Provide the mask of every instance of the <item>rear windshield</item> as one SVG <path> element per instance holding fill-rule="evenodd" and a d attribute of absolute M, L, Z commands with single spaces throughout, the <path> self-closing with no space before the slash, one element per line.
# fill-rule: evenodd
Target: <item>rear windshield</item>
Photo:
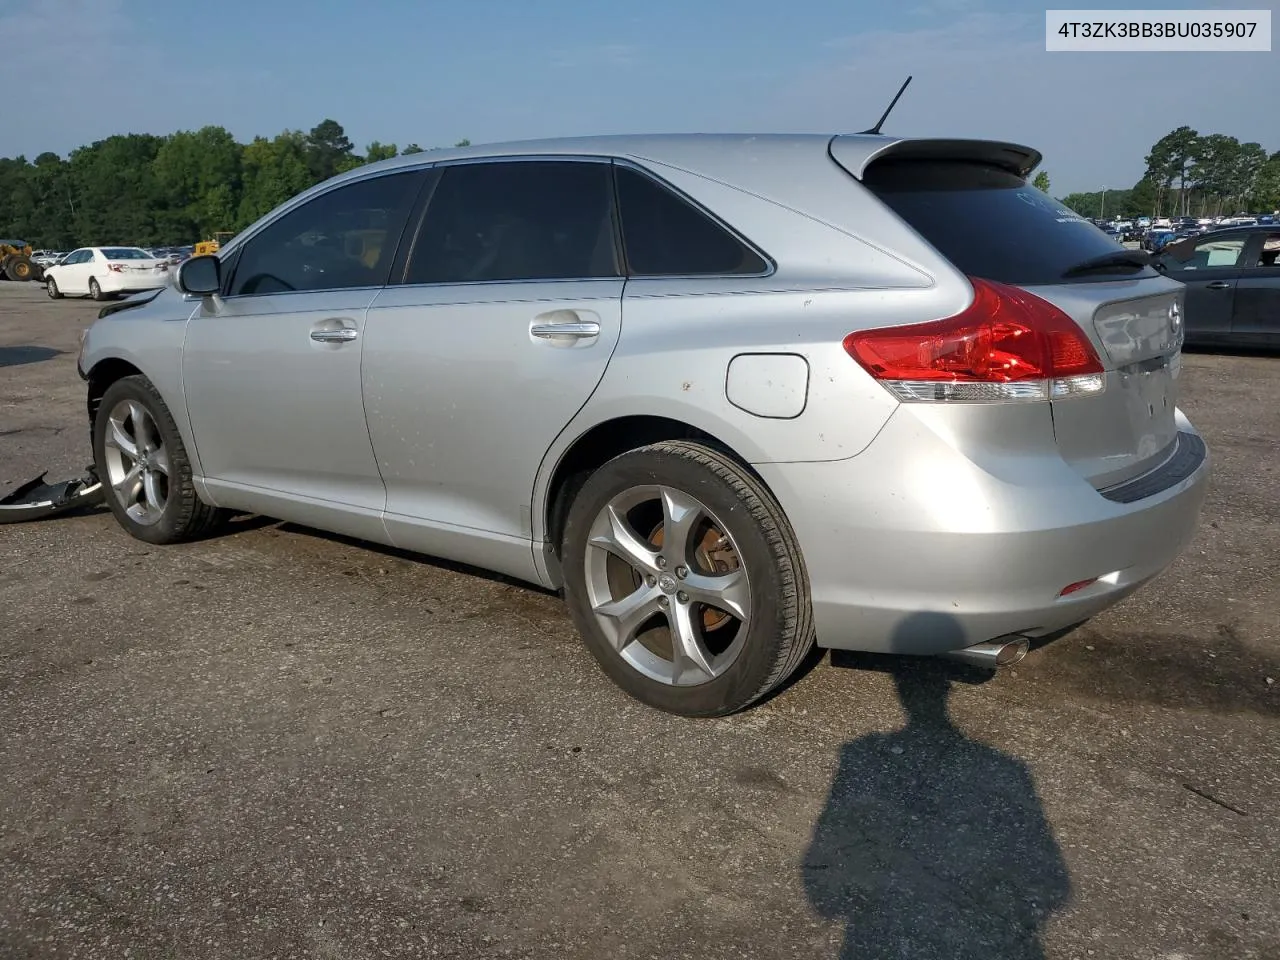
<path fill-rule="evenodd" d="M 154 259 L 153 255 L 144 250 L 136 248 L 102 248 L 103 255 L 109 260 L 131 260 Z"/>
<path fill-rule="evenodd" d="M 883 160 L 868 167 L 862 182 L 965 274 L 1011 284 L 1028 285 L 1068 282 L 1063 274 L 1085 261 L 1116 252 L 1122 247 L 1104 231 L 1012 173 L 987 165 L 967 162 L 920 160 Z M 1114 271 L 1081 276 L 1076 282 L 1117 279 Z M 1125 278 L 1156 274 L 1149 268 L 1124 274 Z"/>

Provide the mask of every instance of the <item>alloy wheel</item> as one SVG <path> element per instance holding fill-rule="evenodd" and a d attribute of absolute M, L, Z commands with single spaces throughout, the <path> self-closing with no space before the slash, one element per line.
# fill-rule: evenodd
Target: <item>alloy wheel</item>
<path fill-rule="evenodd" d="M 635 670 L 654 681 L 674 686 L 693 686 L 710 682 L 730 668 L 743 650 L 750 620 L 751 588 L 739 549 L 723 523 L 697 498 L 672 486 L 635 486 L 615 496 L 596 516 L 588 536 L 585 566 L 587 598 L 600 626 L 615 651 Z"/>
<path fill-rule="evenodd" d="M 160 521 L 168 501 L 171 472 L 169 455 L 155 420 L 141 403 L 132 399 L 123 399 L 110 411 L 104 443 L 107 479 L 112 492 L 131 519 L 142 525 L 150 525 Z"/>

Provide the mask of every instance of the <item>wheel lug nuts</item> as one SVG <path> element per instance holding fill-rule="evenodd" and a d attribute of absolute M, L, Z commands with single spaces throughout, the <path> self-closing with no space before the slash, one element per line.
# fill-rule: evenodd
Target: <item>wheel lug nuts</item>
<path fill-rule="evenodd" d="M 677 577 L 681 579 L 687 578 L 688 573 L 688 569 L 682 565 L 677 567 L 675 572 Z"/>
<path fill-rule="evenodd" d="M 689 598 L 688 594 L 683 591 L 681 591 L 677 594 L 677 598 L 680 603 L 689 603 Z"/>
<path fill-rule="evenodd" d="M 662 596 L 658 598 L 658 605 L 663 608 L 667 608 L 669 605 L 669 600 L 666 596 Z"/>
<path fill-rule="evenodd" d="M 665 557 L 659 555 L 656 560 L 656 564 L 659 569 L 665 569 L 667 565 L 667 561 Z"/>
<path fill-rule="evenodd" d="M 656 577 L 652 575 L 648 575 L 646 578 L 646 582 L 648 586 L 652 587 L 656 585 Z"/>

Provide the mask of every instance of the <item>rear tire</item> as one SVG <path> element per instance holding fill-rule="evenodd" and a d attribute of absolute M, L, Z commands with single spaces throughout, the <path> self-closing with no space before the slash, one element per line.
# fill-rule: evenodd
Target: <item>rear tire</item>
<path fill-rule="evenodd" d="M 137 375 L 119 379 L 108 387 L 100 403 L 93 427 L 93 449 L 97 474 L 104 484 L 106 502 L 120 525 L 136 539 L 155 544 L 169 544 L 201 538 L 213 532 L 227 516 L 226 512 L 201 501 L 194 489 L 190 462 L 175 421 L 159 393 L 145 376 Z"/>
<path fill-rule="evenodd" d="M 108 298 L 101 289 L 96 278 L 90 278 L 89 283 L 89 293 L 92 299 L 96 301 L 103 301 Z"/>
<path fill-rule="evenodd" d="M 815 641 L 808 581 L 797 539 L 777 502 L 754 473 L 721 451 L 699 443 L 669 440 L 630 451 L 606 463 L 586 480 L 570 508 L 561 551 L 566 601 L 583 641 L 606 673 L 631 696 L 660 710 L 689 717 L 723 716 L 747 707 L 784 682 L 807 657 Z"/>

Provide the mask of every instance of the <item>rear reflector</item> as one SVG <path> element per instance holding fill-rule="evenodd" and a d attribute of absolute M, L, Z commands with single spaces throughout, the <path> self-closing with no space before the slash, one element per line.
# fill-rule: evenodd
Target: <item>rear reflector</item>
<path fill-rule="evenodd" d="M 1054 305 L 1022 289 L 979 278 L 970 278 L 975 294 L 971 305 L 954 317 L 919 324 L 859 331 L 850 334 L 842 341 L 845 351 L 903 401 L 991 402 L 1058 399 L 1101 393 L 1105 386 L 1104 369 L 1089 339 L 1070 317 Z"/>
<path fill-rule="evenodd" d="M 1064 597 L 1068 595 L 1079 591 L 1098 582 L 1100 578 L 1095 577 L 1084 580 L 1075 582 L 1064 587 L 1059 593 L 1059 597 Z"/>

